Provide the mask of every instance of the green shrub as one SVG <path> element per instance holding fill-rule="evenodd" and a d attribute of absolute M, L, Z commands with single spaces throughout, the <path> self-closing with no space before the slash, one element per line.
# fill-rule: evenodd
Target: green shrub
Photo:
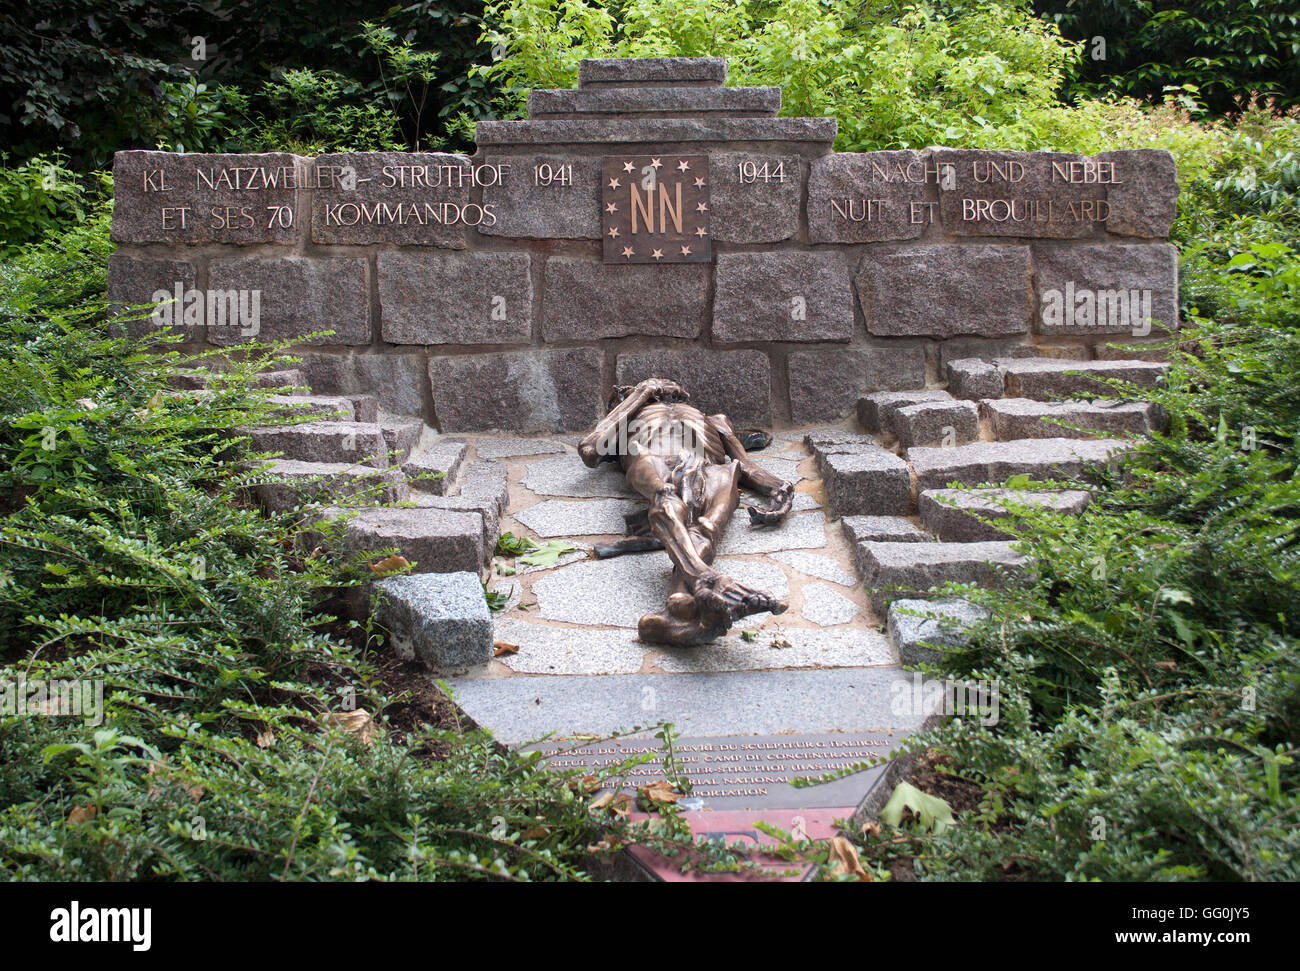
<path fill-rule="evenodd" d="M 589 809 L 591 786 L 623 770 L 617 766 L 584 783 L 501 746 L 466 725 L 429 689 L 391 693 L 377 678 L 376 661 L 393 668 L 380 632 L 339 622 L 324 610 L 327 599 L 370 575 L 362 557 L 346 559 L 329 542 L 308 552 L 302 533 L 321 529 L 307 508 L 265 516 L 249 502 L 249 488 L 270 475 L 241 445 L 242 429 L 274 421 L 267 392 L 251 388 L 250 378 L 279 354 L 277 347 L 226 350 L 205 394 L 172 394 L 166 379 L 178 361 L 164 338 L 133 340 L 107 336 L 103 292 L 107 213 L 97 210 L 83 227 L 0 265 L 0 545 L 0 693 L 24 682 L 102 686 L 102 722 L 68 714 L 79 694 L 36 698 L 34 711 L 0 707 L 0 878 L 26 880 L 583 879 L 594 862 L 587 845 L 627 837 L 629 824 Z M 671 820 L 652 840 L 691 846 Z M 217 360 L 190 357 L 187 367 L 215 365 Z M 358 506 L 374 500 L 363 492 L 345 501 Z"/>
<path fill-rule="evenodd" d="M 1166 385 L 1149 394 L 1170 416 L 1169 432 L 1141 445 L 1124 460 L 1122 475 L 1103 475 L 1091 505 L 1077 517 L 1025 511 L 1007 519 L 1033 563 L 1027 584 L 1002 591 L 968 590 L 965 595 L 989 608 L 993 618 L 964 650 L 947 652 L 934 672 L 998 684 L 1000 721 L 987 727 L 966 716 L 907 744 L 934 747 L 953 760 L 952 773 L 983 788 L 982 807 L 941 835 L 910 831 L 917 871 L 930 878 L 1003 879 L 1009 872 L 1036 879 L 1154 880 L 1158 879 L 1293 880 L 1300 876 L 1300 813 L 1295 748 L 1300 731 L 1300 456 L 1300 258 L 1284 246 L 1259 246 L 1215 271 L 1217 291 L 1232 313 L 1221 320 L 1194 319 L 1180 336 Z M 899 851 L 888 828 L 861 841 L 871 857 L 887 859 Z"/>

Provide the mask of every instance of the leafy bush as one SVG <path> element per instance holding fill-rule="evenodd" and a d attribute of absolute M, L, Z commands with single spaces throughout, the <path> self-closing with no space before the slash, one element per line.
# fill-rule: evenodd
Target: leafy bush
<path fill-rule="evenodd" d="M 1002 879 L 1013 873 L 1036 879 L 1186 879 L 1293 880 L 1300 876 L 1300 813 L 1295 748 L 1300 732 L 1300 593 L 1300 329 L 1300 257 L 1285 248 L 1266 244 L 1216 270 L 1216 284 L 1234 313 L 1222 320 L 1195 319 L 1179 337 L 1167 385 L 1151 395 L 1170 415 L 1169 432 L 1139 446 L 1125 461 L 1122 478 L 1107 477 L 1087 509 L 1076 518 L 1029 511 L 1011 517 L 1019 542 L 1034 564 L 1029 584 L 1004 591 L 967 591 L 994 616 L 965 650 L 948 652 L 937 672 L 999 684 L 1000 722 L 987 728 L 965 717 L 909 744 L 936 747 L 953 759 L 952 773 L 983 788 L 982 807 L 942 835 L 911 830 L 917 872 L 931 878 Z M 862 839 L 869 856 L 887 859 L 899 849 L 888 829 Z"/>
<path fill-rule="evenodd" d="M 497 745 L 458 716 L 420 674 L 396 694 L 379 681 L 376 664 L 394 668 L 377 633 L 335 620 L 323 609 L 326 598 L 369 574 L 362 564 L 300 543 L 313 517 L 303 508 L 265 516 L 249 503 L 248 488 L 270 475 L 240 447 L 241 429 L 275 420 L 265 393 L 249 383 L 278 348 L 230 350 L 204 394 L 175 394 L 166 382 L 177 361 L 163 337 L 139 341 L 107 336 L 103 298 L 108 214 L 97 210 L 77 229 L 0 266 L 0 511 L 0 691 L 49 681 L 102 686 L 102 724 L 70 714 L 80 694 L 16 695 L 25 710 L 0 707 L 0 877 L 28 880 L 581 879 L 593 864 L 588 844 L 612 845 L 631 829 L 619 816 L 598 817 L 589 807 L 591 790 L 607 777 L 578 780 Z M 690 847 L 681 826 L 647 837 Z M 188 357 L 190 367 L 217 363 Z"/>

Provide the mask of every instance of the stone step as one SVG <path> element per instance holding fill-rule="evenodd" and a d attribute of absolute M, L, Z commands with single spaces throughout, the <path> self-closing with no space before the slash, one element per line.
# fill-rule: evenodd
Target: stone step
<path fill-rule="evenodd" d="M 391 418 L 378 421 L 390 455 L 389 461 L 393 464 L 400 465 L 406 461 L 419 442 L 426 427 L 422 420 L 414 419 Z"/>
<path fill-rule="evenodd" d="M 890 451 L 880 446 L 871 443 L 855 445 L 853 451 L 817 453 L 817 461 L 833 517 L 854 515 L 901 516 L 909 513 L 913 506 L 911 479 L 906 462 Z"/>
<path fill-rule="evenodd" d="M 479 574 L 489 557 L 485 547 L 483 518 L 477 511 L 423 507 L 374 507 L 354 513 L 335 507 L 322 512 L 326 518 L 349 517 L 343 528 L 343 548 L 349 555 L 395 547 L 400 555 L 411 562 L 413 573 L 446 573 L 462 571 Z"/>
<path fill-rule="evenodd" d="M 882 411 L 890 407 L 914 404 L 921 402 L 944 401 L 953 401 L 953 396 L 941 389 L 928 389 L 928 390 L 876 392 L 859 398 L 857 404 L 857 416 L 859 425 L 868 432 L 879 433 L 889 430 L 885 427 Z"/>
<path fill-rule="evenodd" d="M 853 550 L 855 562 L 860 576 L 864 574 L 864 545 L 868 543 L 888 542 L 893 543 L 918 542 L 933 542 L 933 536 L 912 523 L 909 519 L 892 516 L 845 516 L 842 520 L 842 529 Z"/>
<path fill-rule="evenodd" d="M 981 418 L 987 420 L 994 438 L 1001 440 L 1040 438 L 1089 438 L 1098 434 L 1113 435 L 1150 435 L 1164 426 L 1162 410 L 1155 403 L 1109 399 L 1046 402 L 1025 398 L 1002 398 L 981 401 L 979 408 Z M 1078 428 L 1058 424 L 1047 419 L 1063 421 Z"/>
<path fill-rule="evenodd" d="M 263 389 L 293 387 L 304 388 L 309 385 L 303 371 L 297 367 L 272 371 L 263 372 L 252 377 L 249 383 L 251 387 Z"/>
<path fill-rule="evenodd" d="M 713 87 L 661 86 L 650 88 L 615 87 L 568 89 L 533 89 L 528 96 L 529 117 L 533 120 L 552 120 L 611 117 L 638 118 L 667 117 L 770 117 L 779 114 L 781 103 L 781 89 L 774 87 Z"/>
<path fill-rule="evenodd" d="M 259 505 L 268 512 L 281 512 L 311 502 L 327 502 L 337 497 L 355 494 L 378 485 L 382 486 L 375 496 L 377 502 L 394 502 L 406 500 L 410 491 L 404 478 L 394 469 L 380 469 L 358 464 L 309 462 L 280 459 L 270 462 L 266 473 L 277 480 L 254 485 L 251 490 Z"/>
<path fill-rule="evenodd" d="M 495 551 L 500 533 L 500 511 L 495 500 L 490 497 L 445 496 L 418 492 L 411 496 L 411 501 L 418 507 L 475 512 L 481 517 L 483 537 L 484 565 L 489 564 Z"/>
<path fill-rule="evenodd" d="M 440 496 L 452 494 L 458 485 L 458 476 L 469 447 L 467 440 L 462 438 L 440 436 L 423 446 L 418 446 L 402 464 L 402 472 L 409 477 L 412 489 Z M 427 479 L 420 476 L 432 476 Z"/>
<path fill-rule="evenodd" d="M 943 657 L 943 648 L 963 648 L 971 640 L 970 628 L 981 623 L 989 617 L 988 611 L 963 599 L 949 598 L 929 601 L 908 599 L 895 600 L 888 606 L 887 635 L 904 665 L 912 665 L 936 662 Z"/>
<path fill-rule="evenodd" d="M 490 501 L 495 504 L 499 514 L 504 514 L 508 503 L 508 479 L 506 466 L 500 461 L 484 459 L 475 459 L 465 465 L 461 480 L 460 497 L 467 499 L 480 499 Z"/>
<path fill-rule="evenodd" d="M 706 736 L 741 736 L 773 733 L 852 732 L 890 727 L 898 735 L 918 730 L 930 712 L 892 705 L 890 701 L 911 688 L 913 677 L 895 667 L 765 671 L 760 677 L 749 671 L 682 674 L 528 675 L 509 677 L 458 677 L 449 679 L 457 705 L 478 724 L 488 726 L 496 740 L 509 745 L 532 742 L 552 732 L 558 736 L 605 735 L 671 721 L 683 738 Z"/>
<path fill-rule="evenodd" d="M 254 451 L 281 452 L 281 458 L 299 461 L 353 464 L 358 463 L 377 468 L 388 468 L 388 446 L 380 426 L 372 423 L 331 421 L 319 421 L 293 425 L 257 428 L 249 431 Z"/>
<path fill-rule="evenodd" d="M 977 442 L 949 448 L 915 448 L 908 451 L 908 459 L 916 476 L 918 491 L 944 488 L 954 482 L 964 485 L 1001 484 L 1013 476 L 1025 474 L 1035 479 L 1062 479 L 1077 475 L 1086 466 L 1101 465 L 1130 446 L 1126 442 L 1111 439 L 1079 440 L 1060 438 L 1022 439 L 1004 442 Z"/>
<path fill-rule="evenodd" d="M 326 421 L 356 421 L 357 417 L 355 405 L 351 398 L 344 396 L 334 396 L 307 394 L 297 395 L 277 395 L 269 396 L 267 400 L 277 406 L 275 410 L 278 415 L 309 414 Z"/>
<path fill-rule="evenodd" d="M 1085 507 L 1091 495 L 1081 490 L 1038 491 L 998 488 L 994 489 L 932 489 L 922 491 L 918 497 L 918 507 L 922 525 L 944 542 L 973 542 L 1006 540 L 1011 535 L 982 520 L 1004 518 L 1009 514 L 1007 505 L 1023 505 L 1049 509 L 1064 513 L 1077 513 Z"/>
<path fill-rule="evenodd" d="M 391 642 L 398 655 L 409 660 L 418 659 L 429 669 L 438 670 L 487 664 L 493 656 L 493 629 L 492 620 L 478 572 L 460 572 L 412 574 L 387 578 L 376 583 L 373 596 L 375 620 L 390 632 Z"/>
<path fill-rule="evenodd" d="M 1039 357 L 1035 358 L 998 358 L 994 361 L 1004 372 L 1004 391 L 1006 396 L 1048 400 L 1065 397 L 1101 397 L 1113 392 L 1105 380 L 1119 379 L 1143 388 L 1152 388 L 1168 369 L 1168 365 L 1160 362 L 1129 360 L 1074 361 Z"/>
<path fill-rule="evenodd" d="M 1001 397 L 1004 389 L 1004 382 L 1002 373 L 996 365 L 978 358 L 963 358 L 947 361 L 946 366 L 949 393 L 958 399 L 976 400 Z"/>
<path fill-rule="evenodd" d="M 863 544 L 862 578 L 878 614 L 882 614 L 886 605 L 897 599 L 922 597 L 931 590 L 949 582 L 974 583 L 988 587 L 999 587 L 1006 578 L 1006 572 L 1018 570 L 1027 562 L 1026 558 L 1015 552 L 1009 542 L 948 543 L 942 542 L 885 542 Z"/>
<path fill-rule="evenodd" d="M 936 400 L 903 405 L 892 404 L 880 407 L 881 421 L 904 449 L 919 446 L 949 447 L 977 440 L 980 434 L 978 409 L 973 402 L 953 400 L 949 401 Z"/>

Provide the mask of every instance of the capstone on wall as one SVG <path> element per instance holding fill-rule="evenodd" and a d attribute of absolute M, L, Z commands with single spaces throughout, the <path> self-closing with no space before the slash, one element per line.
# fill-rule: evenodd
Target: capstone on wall
<path fill-rule="evenodd" d="M 420 415 L 442 430 L 574 431 L 595 423 L 613 385 L 656 375 L 680 380 L 709 411 L 726 411 L 738 424 L 803 424 L 844 417 L 866 390 L 919 388 L 938 379 L 947 360 L 980 355 L 1102 356 L 1108 343 L 1154 339 L 1177 325 L 1177 259 L 1167 240 L 1178 193 L 1173 157 L 1160 151 L 1116 151 L 1090 156 L 937 147 L 919 151 L 835 153 L 833 118 L 779 118 L 779 89 L 726 87 L 722 59 L 583 61 L 578 89 L 532 92 L 529 120 L 480 122 L 476 154 L 384 153 L 216 155 L 129 151 L 117 152 L 109 298 L 117 307 L 149 305 L 154 313 L 127 328 L 174 327 L 192 348 L 292 338 L 316 391 L 375 394 L 390 411 Z"/>

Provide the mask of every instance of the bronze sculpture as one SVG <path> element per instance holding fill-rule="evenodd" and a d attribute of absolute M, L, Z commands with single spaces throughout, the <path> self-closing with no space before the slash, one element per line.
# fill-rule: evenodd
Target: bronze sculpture
<path fill-rule="evenodd" d="M 722 635 L 741 617 L 764 611 L 781 614 L 787 603 L 712 569 L 717 546 L 745 488 L 768 498 L 765 508 L 747 504 L 752 524 L 776 524 L 790 511 L 794 486 L 754 463 L 746 449 L 766 446 L 771 437 L 760 431 L 736 432 L 725 414 L 706 416 L 689 402 L 689 394 L 676 382 L 652 377 L 632 387 L 616 387 L 607 416 L 579 443 L 579 454 L 586 465 L 593 468 L 604 461 L 619 461 L 629 485 L 651 503 L 647 511 L 627 517 L 628 538 L 596 549 L 597 556 L 605 557 L 646 550 L 665 549 L 674 565 L 672 591 L 662 612 L 641 616 L 637 629 L 643 641 L 681 646 L 710 641 Z"/>

